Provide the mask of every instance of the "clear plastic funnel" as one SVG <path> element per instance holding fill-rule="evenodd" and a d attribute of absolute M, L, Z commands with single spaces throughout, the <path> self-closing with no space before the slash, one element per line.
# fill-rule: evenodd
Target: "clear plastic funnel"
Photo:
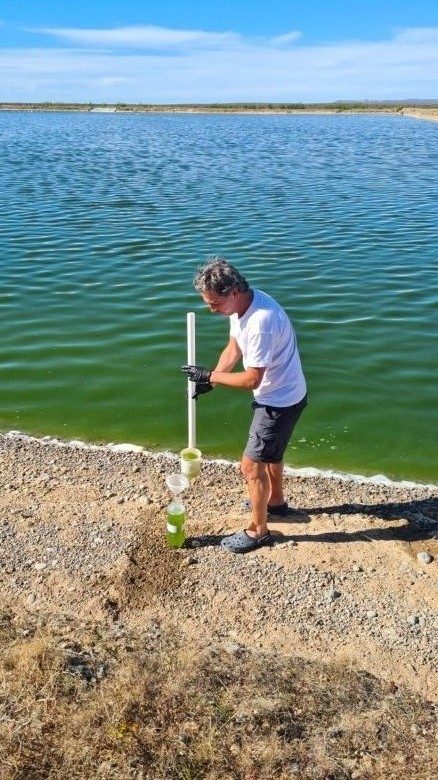
<path fill-rule="evenodd" d="M 184 475 L 180 473 L 171 473 L 166 478 L 166 485 L 175 497 L 188 488 L 189 484 L 188 478 Z"/>

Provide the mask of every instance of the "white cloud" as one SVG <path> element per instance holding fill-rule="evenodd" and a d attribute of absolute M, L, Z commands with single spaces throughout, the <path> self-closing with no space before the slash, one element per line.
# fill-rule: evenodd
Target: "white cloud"
<path fill-rule="evenodd" d="M 213 48 L 233 45 L 241 42 L 241 37 L 235 33 L 212 33 L 199 30 L 182 30 L 152 26 L 133 26 L 129 27 L 102 29 L 58 28 L 39 28 L 28 31 L 52 36 L 74 44 L 81 44 L 89 46 L 122 47 L 132 47 L 148 49 L 155 49 L 189 47 Z"/>
<path fill-rule="evenodd" d="M 127 80 L 123 77 L 114 77 L 109 76 L 103 77 L 98 79 L 94 82 L 95 86 L 113 87 L 113 86 L 121 84 L 126 83 Z"/>
<path fill-rule="evenodd" d="M 300 41 L 291 46 L 273 43 L 276 39 L 246 39 L 234 33 L 210 33 L 170 30 L 151 27 L 125 29 L 149 31 L 143 38 L 145 50 L 137 43 L 134 51 L 119 39 L 121 48 L 116 48 L 114 35 L 108 48 L 95 48 L 98 42 L 94 34 L 84 47 L 64 48 L 3 49 L 0 53 L 1 84 L 0 101 L 36 101 L 43 100 L 88 102 L 93 101 L 165 103 L 180 102 L 262 101 L 282 102 L 368 99 L 437 98 L 438 70 L 438 48 L 435 44 L 438 28 L 410 29 L 397 31 L 392 39 L 375 42 L 352 41 L 329 45 L 308 45 Z M 294 32 L 282 36 L 291 41 Z M 188 35 L 199 36 L 189 40 Z"/>
<path fill-rule="evenodd" d="M 300 31 L 294 31 L 278 36 L 269 39 L 269 43 L 276 46 L 281 46 L 296 42 L 300 38 L 302 34 Z"/>
<path fill-rule="evenodd" d="M 438 45 L 438 28 L 409 28 L 411 29 L 401 30 L 396 33 L 396 40 L 402 43 L 409 43 L 416 44 L 421 43 Z"/>

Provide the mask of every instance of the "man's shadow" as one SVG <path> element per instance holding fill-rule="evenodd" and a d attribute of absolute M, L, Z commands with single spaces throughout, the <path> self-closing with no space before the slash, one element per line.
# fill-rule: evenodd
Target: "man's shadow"
<path fill-rule="evenodd" d="M 331 531 L 314 534 L 284 534 L 278 535 L 273 531 L 271 547 L 289 542 L 309 542 L 342 543 L 360 541 L 401 541 L 410 542 L 438 538 L 438 499 L 433 497 L 407 502 L 394 502 L 371 504 L 346 503 L 339 505 L 319 506 L 309 510 L 300 508 L 290 510 L 287 517 L 270 515 L 267 521 L 271 527 L 278 523 L 294 525 L 312 522 L 310 515 L 350 515 L 355 514 L 364 515 L 396 523 L 402 519 L 406 520 L 408 524 L 389 526 L 382 528 L 367 527 L 356 531 Z M 218 546 L 228 534 L 218 534 L 187 538 L 185 546 L 192 549 L 209 546 Z"/>

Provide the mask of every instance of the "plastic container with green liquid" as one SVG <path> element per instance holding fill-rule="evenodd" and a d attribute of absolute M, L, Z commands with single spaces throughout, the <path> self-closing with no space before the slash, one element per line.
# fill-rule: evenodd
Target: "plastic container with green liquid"
<path fill-rule="evenodd" d="M 181 464 L 181 473 L 190 479 L 199 476 L 201 468 L 201 451 L 195 447 L 187 447 L 180 452 Z"/>
<path fill-rule="evenodd" d="M 182 502 L 176 500 L 171 502 L 167 508 L 167 542 L 169 547 L 173 549 L 177 549 L 182 547 L 186 539 L 185 530 L 185 508 Z"/>
<path fill-rule="evenodd" d="M 166 483 L 173 496 L 171 503 L 167 506 L 167 542 L 169 547 L 173 549 L 178 549 L 182 547 L 186 539 L 185 530 L 185 508 L 179 496 L 188 486 L 189 483 L 187 477 L 181 474 L 171 474 L 166 477 Z"/>

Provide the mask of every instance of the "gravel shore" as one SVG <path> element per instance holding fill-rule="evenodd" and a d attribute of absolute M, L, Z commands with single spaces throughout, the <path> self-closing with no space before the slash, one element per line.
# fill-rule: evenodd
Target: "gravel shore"
<path fill-rule="evenodd" d="M 335 660 L 405 686 L 429 699 L 437 699 L 438 622 L 437 617 L 437 504 L 433 487 L 351 481 L 320 476 L 288 476 L 286 495 L 294 510 L 288 518 L 272 518 L 270 525 L 276 544 L 245 556 L 227 554 L 218 545 L 223 535 L 244 526 L 247 518 L 241 506 L 246 494 L 235 464 L 204 461 L 201 476 L 191 484 L 185 498 L 189 547 L 177 552 L 165 546 L 165 508 L 170 498 L 165 485 L 165 475 L 180 468 L 177 456 L 61 442 L 51 439 L 38 440 L 17 433 L 0 436 L 1 493 L 0 498 L 0 580 L 4 604 L 8 604 L 21 624 L 67 625 L 71 618 L 114 626 L 118 634 L 146 625 L 175 625 L 188 642 L 203 648 L 220 643 L 236 654 L 246 647 L 300 655 L 310 660 Z"/>

